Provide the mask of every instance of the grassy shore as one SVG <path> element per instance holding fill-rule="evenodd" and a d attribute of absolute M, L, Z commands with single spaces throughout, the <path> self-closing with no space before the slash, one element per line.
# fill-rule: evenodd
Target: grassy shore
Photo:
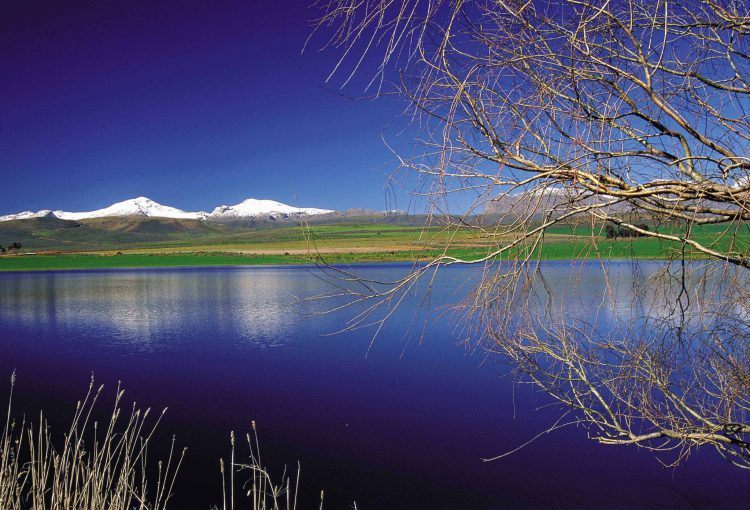
<path fill-rule="evenodd" d="M 0 271 L 25 271 L 130 268 L 192 267 L 280 265 L 307 265 L 316 263 L 313 257 L 296 255 L 254 254 L 249 255 L 234 253 L 125 253 L 120 255 L 94 254 L 66 254 L 0 257 Z M 387 254 L 365 254 L 339 255 L 324 259 L 328 263 L 351 263 L 384 262 L 396 260 L 407 260 L 405 255 L 399 259 Z"/>
<path fill-rule="evenodd" d="M 220 242 L 189 244 L 184 241 L 178 244 L 144 243 L 117 251 L 103 249 L 48 252 L 40 251 L 34 255 L 17 254 L 0 256 L 0 271 L 71 270 L 82 269 L 185 267 L 334 264 L 346 264 L 426 261 L 444 253 L 461 259 L 474 259 L 486 256 L 511 240 L 478 235 L 476 231 L 460 230 L 451 235 L 439 229 L 393 228 L 381 226 L 347 226 L 320 226 L 307 232 L 307 237 L 299 229 L 289 228 L 254 233 L 239 239 L 224 239 Z M 678 256 L 683 248 L 683 244 L 651 238 L 606 239 L 597 229 L 566 226 L 549 229 L 542 247 L 531 253 L 531 258 L 544 260 L 637 258 L 642 259 L 666 259 Z M 713 225 L 692 232 L 693 239 L 718 250 L 748 255 L 750 243 L 750 234 L 742 232 L 731 235 Z M 520 245 L 500 255 L 497 259 L 519 259 L 529 255 L 529 247 Z M 687 257 L 704 258 L 701 253 L 686 250 Z M 680 234 L 679 229 L 667 233 Z"/>
<path fill-rule="evenodd" d="M 396 262 L 415 262 L 429 260 L 444 253 L 436 250 L 412 251 L 367 252 L 303 254 L 251 254 L 227 252 L 131 253 L 114 254 L 100 253 L 71 253 L 7 256 L 0 257 L 0 271 L 86 270 L 90 269 L 138 268 L 193 267 L 284 265 L 341 264 L 354 264 Z M 628 258 L 657 259 L 668 258 L 672 250 L 650 240 L 641 240 L 632 242 L 610 241 L 593 244 L 585 241 L 548 244 L 538 253 L 533 254 L 533 259 L 554 260 L 607 258 L 616 259 Z M 449 249 L 446 254 L 457 258 L 470 259 L 486 256 L 488 249 L 468 248 Z M 516 250 L 509 255 L 497 259 L 520 258 L 522 250 Z"/>

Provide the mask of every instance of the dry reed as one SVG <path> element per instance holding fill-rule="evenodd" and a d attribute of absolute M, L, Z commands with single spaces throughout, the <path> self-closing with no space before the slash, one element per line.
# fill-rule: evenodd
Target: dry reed
<path fill-rule="evenodd" d="M 12 407 L 15 378 L 15 373 L 11 378 L 9 403 L 0 441 L 0 510 L 165 510 L 172 496 L 176 478 L 187 450 L 176 453 L 174 437 L 170 443 L 167 461 L 153 464 L 148 457 L 148 449 L 166 409 L 155 419 L 150 418 L 150 409 L 140 410 L 134 403 L 126 414 L 122 409 L 123 391 L 118 384 L 112 413 L 104 424 L 97 421 L 95 409 L 103 390 L 102 386 L 96 387 L 92 378 L 85 398 L 77 403 L 71 425 L 58 448 L 44 413 L 40 412 L 37 425 L 24 418 L 17 422 L 13 416 Z M 300 476 L 299 462 L 293 477 L 285 469 L 277 481 L 262 463 L 256 424 L 252 421 L 252 433 L 244 436 L 250 453 L 245 461 L 237 461 L 235 433 L 230 434 L 231 451 L 228 461 L 220 460 L 223 500 L 221 510 L 247 509 L 254 510 L 297 510 Z M 323 508 L 324 494 L 321 490 L 319 508 Z"/>
<path fill-rule="evenodd" d="M 252 425 L 252 433 L 245 434 L 245 440 L 250 454 L 245 462 L 237 462 L 236 457 L 236 438 L 233 431 L 230 435 L 230 453 L 228 465 L 228 470 L 224 459 L 220 459 L 220 469 L 223 489 L 222 510 L 235 510 L 235 503 L 237 496 L 248 501 L 239 508 L 247 508 L 248 502 L 251 510 L 297 510 L 301 467 L 298 462 L 296 472 L 292 475 L 288 474 L 285 467 L 279 480 L 275 480 L 269 471 L 262 463 L 256 424 L 253 420 Z M 241 475 L 246 479 L 240 486 L 236 475 Z M 323 506 L 324 494 L 321 490 L 320 503 L 320 510 Z"/>
<path fill-rule="evenodd" d="M 172 438 L 167 461 L 153 464 L 148 457 L 148 449 L 156 429 L 166 410 L 152 420 L 150 409 L 140 410 L 134 403 L 127 412 L 123 412 L 122 405 L 123 392 L 118 385 L 112 413 L 106 421 L 101 423 L 95 419 L 95 409 L 103 388 L 95 386 L 92 378 L 85 398 L 77 404 L 71 424 L 58 449 L 44 413 L 40 412 L 37 424 L 26 419 L 16 422 L 12 415 L 12 402 L 15 377 L 13 373 L 6 418 L 0 441 L 0 509 L 8 510 L 165 510 L 171 497 L 176 475 L 186 452 L 175 453 L 175 442 Z"/>

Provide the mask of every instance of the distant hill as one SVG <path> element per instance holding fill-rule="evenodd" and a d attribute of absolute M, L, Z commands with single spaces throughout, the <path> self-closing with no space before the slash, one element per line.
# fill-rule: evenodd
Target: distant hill
<path fill-rule="evenodd" d="M 142 216 L 105 217 L 76 220 L 65 220 L 50 216 L 0 221 L 0 245 L 7 246 L 14 242 L 21 242 L 24 251 L 85 251 L 120 250 L 137 248 L 190 246 L 234 244 L 249 242 L 261 238 L 274 241 L 282 235 L 272 233 L 302 224 L 302 219 L 280 218 L 226 218 L 221 221 L 212 221 L 184 218 L 161 218 Z M 424 226 L 428 217 L 421 215 L 388 216 L 372 211 L 372 214 L 363 216 L 349 215 L 345 212 L 316 215 L 304 219 L 304 223 L 319 226 L 329 225 L 338 227 L 349 225 L 355 230 L 363 225 L 397 225 L 407 227 Z M 302 234 L 298 231 L 294 240 L 302 240 Z"/>
<path fill-rule="evenodd" d="M 215 250 L 217 246 L 264 242 L 298 242 L 304 240 L 303 232 L 289 228 L 305 224 L 318 227 L 329 225 L 351 233 L 379 224 L 408 228 L 419 228 L 428 225 L 438 226 L 445 223 L 446 218 L 409 214 L 401 210 L 378 211 L 365 209 L 353 209 L 342 211 L 328 209 L 295 207 L 271 200 L 248 199 L 233 206 L 219 206 L 210 213 L 186 211 L 157 203 L 145 197 L 138 197 L 93 211 L 76 213 L 46 210 L 35 212 L 28 211 L 0 217 L 0 245 L 7 246 L 15 242 L 23 244 L 23 251 L 45 252 L 64 251 L 114 251 L 145 248 L 208 247 Z M 461 220 L 467 222 L 481 222 L 480 216 Z M 273 230 L 288 228 L 287 232 L 273 234 Z"/>

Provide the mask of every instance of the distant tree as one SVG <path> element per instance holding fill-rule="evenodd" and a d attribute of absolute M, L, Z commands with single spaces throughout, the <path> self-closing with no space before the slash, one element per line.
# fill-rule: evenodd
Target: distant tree
<path fill-rule="evenodd" d="M 1 245 L 0 246 L 0 254 L 2 254 L 6 253 L 6 249 Z"/>
<path fill-rule="evenodd" d="M 418 176 L 418 197 L 428 197 L 432 214 L 458 229 L 473 228 L 487 250 L 478 257 L 454 256 L 447 249 L 387 288 L 360 278 L 361 287 L 346 290 L 352 301 L 371 304 L 353 325 L 382 324 L 405 294 L 440 267 L 459 264 L 484 264 L 483 279 L 457 311 L 469 320 L 477 346 L 507 359 L 520 378 L 546 391 L 602 444 L 637 445 L 657 451 L 675 450 L 679 462 L 695 447 L 707 444 L 738 466 L 750 469 L 750 297 L 747 228 L 750 214 L 750 3 L 743 0 L 638 0 L 602 2 L 586 0 L 323 0 L 319 30 L 330 34 L 329 47 L 340 48 L 341 59 L 333 69 L 347 83 L 379 54 L 381 58 L 370 85 L 376 93 L 398 93 L 411 106 L 423 151 L 416 157 L 401 157 L 401 168 Z M 629 233 L 661 241 L 671 255 L 686 264 L 664 264 L 662 293 L 645 301 L 652 307 L 606 331 L 560 316 L 542 281 L 545 268 L 534 259 L 550 237 L 544 234 L 562 222 L 576 220 L 590 224 L 611 223 L 607 238 Z M 491 202 L 521 194 L 527 198 L 493 223 L 474 227 L 464 220 Z M 652 218 L 654 224 L 675 225 L 674 229 L 652 229 L 627 221 L 629 217 Z M 451 197 L 474 197 L 465 215 L 447 216 L 463 203 Z M 721 225 L 722 243 L 701 231 L 705 225 Z M 716 261 L 702 272 L 688 262 L 696 258 Z M 650 324 L 648 331 L 633 331 L 639 314 Z M 669 320 L 647 320 L 658 313 L 670 315 Z M 637 292 L 654 292 L 654 283 Z M 713 292 L 720 281 L 722 293 Z"/>
<path fill-rule="evenodd" d="M 623 227 L 617 227 L 608 223 L 604 228 L 606 239 L 617 239 L 618 237 L 625 238 L 638 238 L 647 236 L 649 229 L 647 225 L 643 223 L 636 224 L 637 230 L 635 230 Z"/>
<path fill-rule="evenodd" d="M 22 246 L 22 244 L 18 242 L 14 242 L 9 246 L 8 250 L 11 251 L 15 251 L 17 252 L 21 250 Z"/>

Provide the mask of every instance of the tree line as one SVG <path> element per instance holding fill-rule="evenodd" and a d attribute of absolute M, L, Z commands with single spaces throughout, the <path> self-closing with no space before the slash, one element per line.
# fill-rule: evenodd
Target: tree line
<path fill-rule="evenodd" d="M 20 251 L 23 245 L 18 242 L 14 242 L 7 247 L 7 248 L 2 245 L 0 245 L 0 254 L 3 254 L 11 252 L 16 252 Z"/>
<path fill-rule="evenodd" d="M 607 239 L 628 238 L 633 238 L 646 237 L 649 230 L 648 226 L 642 223 L 635 225 L 639 230 L 633 230 L 629 228 L 619 227 L 608 223 L 604 228 L 605 235 Z M 640 230 L 644 231 L 646 232 L 640 232 Z"/>

